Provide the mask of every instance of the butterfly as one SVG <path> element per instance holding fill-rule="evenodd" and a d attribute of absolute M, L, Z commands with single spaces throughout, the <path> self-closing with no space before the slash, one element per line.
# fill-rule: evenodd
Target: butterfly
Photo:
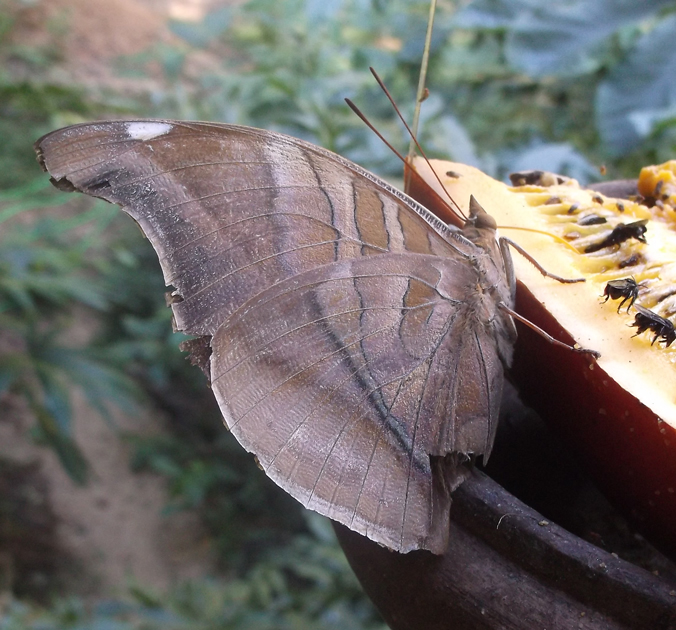
<path fill-rule="evenodd" d="M 176 328 L 197 338 L 190 346 L 209 378 L 226 424 L 243 447 L 254 454 L 266 474 L 302 504 L 398 552 L 425 549 L 441 555 L 447 547 L 451 492 L 463 481 L 476 457 L 489 458 L 495 435 L 505 369 L 510 364 L 517 331 L 509 311 L 514 307 L 515 282 L 510 253 L 497 237 L 495 222 L 473 198 L 469 217 L 462 228 L 451 227 L 403 193 L 352 162 L 310 143 L 269 131 L 235 125 L 155 120 L 84 123 L 49 133 L 35 143 L 39 160 L 58 188 L 78 191 L 117 204 L 135 219 L 156 250 L 170 294 Z"/>

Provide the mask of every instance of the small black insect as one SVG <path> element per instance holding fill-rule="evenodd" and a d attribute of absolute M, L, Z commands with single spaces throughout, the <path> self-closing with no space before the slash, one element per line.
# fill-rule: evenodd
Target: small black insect
<path fill-rule="evenodd" d="M 649 330 L 655 334 L 650 345 L 653 345 L 658 339 L 668 347 L 676 340 L 676 330 L 672 322 L 637 304 L 635 307 L 637 311 L 634 323 L 631 325 L 637 327 L 636 336 L 647 330 Z"/>
<path fill-rule="evenodd" d="M 644 235 L 647 230 L 647 221 L 646 219 L 627 224 L 619 223 L 606 238 L 599 242 L 591 245 L 585 248 L 585 253 L 591 253 L 613 245 L 618 245 L 632 238 L 644 243 L 647 242 Z"/>
<path fill-rule="evenodd" d="M 624 279 L 612 280 L 607 283 L 603 295 L 605 298 L 604 303 L 611 299 L 613 300 L 622 299 L 618 307 L 617 312 L 619 313 L 624 304 L 629 301 L 627 308 L 627 314 L 633 305 L 639 294 L 639 286 L 633 278 L 626 278 Z"/>

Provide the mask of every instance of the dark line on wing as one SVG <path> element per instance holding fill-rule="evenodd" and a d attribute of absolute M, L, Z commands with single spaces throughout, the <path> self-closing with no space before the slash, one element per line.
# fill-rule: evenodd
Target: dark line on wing
<path fill-rule="evenodd" d="M 363 365 L 350 373 L 318 402 L 315 405 L 304 417 L 291 435 L 295 435 L 299 429 L 307 423 L 310 418 L 341 390 L 342 386 L 349 383 L 357 372 L 364 367 Z M 314 488 L 337 444 L 338 440 L 345 430 L 347 426 L 355 420 L 364 416 L 358 415 L 356 410 L 350 417 L 346 419 L 323 462 L 315 482 Z M 297 459 L 286 478 L 287 482 L 294 475 L 297 468 L 298 461 Z M 273 459 L 273 462 L 288 445 L 290 437 L 282 446 Z M 357 405 L 356 408 L 358 410 L 362 402 L 368 398 L 366 394 Z M 331 370 L 345 366 L 340 362 L 332 367 Z M 339 350 L 326 357 L 341 353 Z M 313 491 L 309 496 L 312 497 Z M 268 466 L 272 464 L 272 461 Z"/>
<path fill-rule="evenodd" d="M 348 352 L 342 341 L 336 337 L 334 332 L 328 324 L 331 316 L 324 316 L 313 319 L 323 325 L 326 336 L 332 341 L 337 353 L 343 354 L 348 369 L 355 375 L 357 383 L 365 396 L 364 400 L 368 398 L 389 432 L 405 452 L 410 450 L 409 440 L 400 421 L 390 415 L 386 405 L 382 399 L 381 387 L 372 387 L 376 380 L 371 377 L 372 384 L 368 382 L 366 378 L 361 376 L 360 373 L 363 367 L 369 367 L 369 362 L 363 350 L 364 366 L 356 366 L 352 357 Z M 455 319 L 455 314 L 441 333 L 435 348 L 427 357 L 432 358 L 438 349 L 449 327 Z M 377 390 L 379 394 L 379 404 L 371 397 Z M 395 308 L 401 312 L 402 306 L 392 307 L 377 307 L 386 310 Z M 315 303 L 315 312 L 322 312 L 321 307 Z M 418 308 L 425 308 L 428 304 L 426 303 L 417 307 L 410 307 L 411 309 Z M 411 277 L 402 274 L 393 277 Z M 379 274 L 374 274 L 374 277 L 383 277 Z M 423 282 L 426 286 L 430 286 L 428 282 Z M 344 280 L 349 278 L 339 278 L 338 280 Z M 214 381 L 223 376 L 219 375 Z M 363 310 L 363 303 L 362 308 L 355 311 Z M 274 339 L 268 343 L 274 343 Z M 241 360 L 247 360 L 248 356 Z"/>
<path fill-rule="evenodd" d="M 341 354 L 348 360 L 337 364 L 332 369 L 342 367 L 346 364 L 348 369 L 353 368 L 346 378 L 329 392 L 309 411 L 294 431 L 294 435 L 308 420 L 311 416 L 329 400 L 340 391 L 342 386 L 350 382 L 359 371 L 368 365 L 368 361 L 364 366 L 355 367 L 350 356 L 343 353 L 346 347 L 342 345 L 334 352 L 324 358 Z M 389 415 L 387 421 L 380 425 L 389 429 L 390 434 L 394 436 L 395 440 L 404 451 L 410 453 L 410 466 L 412 465 L 418 470 L 425 472 L 429 467 L 429 461 L 418 463 L 405 435 L 401 431 L 401 422 L 393 423 L 389 419 L 397 419 Z M 403 374 L 394 377 L 385 383 L 370 391 L 366 391 L 356 407 L 357 410 L 365 402 L 369 400 L 373 392 L 398 381 L 403 381 L 410 377 L 421 365 L 431 361 L 434 354 L 430 354 Z M 244 416 L 257 406 L 263 399 L 255 403 L 247 412 L 234 421 L 230 428 L 234 429 Z M 349 422 L 356 418 L 356 410 L 343 426 L 342 432 Z M 287 441 L 275 456 L 275 460 L 289 442 Z M 324 466 L 337 441 L 333 443 L 332 448 L 323 465 Z M 291 478 L 293 472 L 289 472 L 287 480 Z M 251 358 L 250 354 L 244 358 Z M 420 403 L 417 408 L 419 414 Z M 400 389 L 396 394 L 399 395 Z"/>
<path fill-rule="evenodd" d="M 389 410 L 384 400 L 383 394 L 380 389 L 377 394 L 374 393 L 371 397 L 371 401 L 383 421 L 386 423 L 389 415 Z M 360 324 L 360 328 L 363 324 L 363 321 L 366 316 L 367 311 L 364 305 L 364 297 L 357 285 L 360 279 L 355 277 L 352 280 L 354 290 L 359 297 L 359 302 L 361 307 Z M 367 371 L 370 382 L 366 382 L 366 375 L 360 378 L 361 384 L 363 389 L 377 385 L 377 381 L 373 375 L 370 366 Z M 364 338 L 360 343 L 360 352 L 365 363 L 368 367 L 369 362 L 364 344 Z"/>
<path fill-rule="evenodd" d="M 313 368 L 317 365 L 333 357 L 342 351 L 338 349 L 330 353 L 324 355 L 309 365 L 305 366 L 286 378 L 272 389 L 266 392 L 262 397 L 257 400 L 238 418 L 237 423 L 246 416 L 270 396 L 274 394 L 295 378 Z M 317 322 L 309 322 L 290 331 L 288 331 L 250 353 L 245 357 L 230 367 L 217 378 L 223 377 L 245 361 L 254 357 L 267 347 L 281 339 L 288 334 L 297 332 L 303 328 Z M 374 336 L 394 327 L 394 324 L 377 330 L 366 336 Z M 346 349 L 361 342 L 361 337 L 343 346 Z M 302 422 L 294 431 L 289 439 L 295 434 L 302 424 Z M 346 311 L 335 316 L 351 313 L 351 311 Z M 342 364 L 338 363 L 332 370 Z M 273 460 L 277 457 L 278 453 Z"/>
<path fill-rule="evenodd" d="M 333 188 L 340 190 L 343 186 L 325 186 L 322 182 L 317 169 L 313 161 L 310 156 L 310 153 L 300 146 L 298 148 L 305 159 L 313 174 L 317 182 L 318 189 L 324 194 L 329 206 L 331 223 L 335 229 L 336 221 L 336 209 L 333 200 L 326 190 Z M 334 260 L 338 260 L 340 258 L 339 253 L 339 246 L 336 240 L 334 247 Z"/>
<path fill-rule="evenodd" d="M 375 454 L 377 448 L 382 438 L 382 434 L 379 434 L 371 454 L 362 485 L 360 489 L 351 519 L 350 526 L 352 525 L 356 516 L 363 490 L 370 468 L 371 463 Z M 391 410 L 395 405 L 401 393 L 410 386 L 413 381 L 408 379 L 413 372 L 419 368 L 422 363 L 420 363 L 404 377 L 400 379 L 399 385 L 389 408 Z M 377 523 L 382 504 L 379 500 L 375 516 L 373 520 Z M 386 482 L 387 476 L 384 477 L 383 486 Z M 407 383 L 406 387 L 403 386 Z"/>
<path fill-rule="evenodd" d="M 353 372 L 326 395 L 321 402 L 316 405 L 304 418 L 303 423 L 307 422 L 311 416 L 318 410 L 329 400 L 338 393 L 343 385 L 349 382 L 354 374 Z M 342 426 L 340 434 L 341 436 L 347 425 L 357 419 L 364 417 L 364 414 L 358 414 L 358 411 L 364 402 L 368 402 L 371 392 L 366 392 L 356 405 L 355 410 Z M 419 362 L 406 372 L 404 374 L 398 375 L 378 387 L 380 389 L 398 381 L 405 380 L 422 365 L 426 362 L 424 360 Z M 332 446 L 324 461 L 320 470 L 320 474 L 327 462 L 330 455 L 335 447 L 337 439 Z M 414 466 L 418 469 L 423 471 L 426 469 L 424 463 L 419 463 L 416 461 Z M 397 440 L 400 446 L 407 452 L 409 451 L 408 445 L 404 442 Z"/>
<path fill-rule="evenodd" d="M 359 240 L 363 243 L 362 233 L 359 222 L 357 216 L 357 189 L 354 180 L 350 180 L 350 184 L 352 192 L 352 213 L 354 225 L 358 236 Z M 361 251 L 362 257 L 364 254 L 364 247 L 362 244 Z"/>
<path fill-rule="evenodd" d="M 385 232 L 387 240 L 387 248 L 389 252 L 391 245 L 391 237 L 390 230 L 387 224 L 387 216 L 385 201 L 384 197 L 380 193 L 378 190 L 377 196 L 379 200 L 381 208 L 381 212 L 383 219 L 383 228 Z"/>

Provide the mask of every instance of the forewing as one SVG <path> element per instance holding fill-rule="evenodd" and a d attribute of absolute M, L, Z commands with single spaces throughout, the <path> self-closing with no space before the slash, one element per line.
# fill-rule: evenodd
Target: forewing
<path fill-rule="evenodd" d="M 35 144 L 41 161 L 58 185 L 99 197 L 122 206 L 140 225 L 158 253 L 167 285 L 176 286 L 179 303 L 173 305 L 177 328 L 193 335 L 212 335 L 228 316 L 248 299 L 280 281 L 313 268 L 339 260 L 386 252 L 447 253 L 451 247 L 434 231 L 445 227 L 423 208 L 363 169 L 332 153 L 290 137 L 248 127 L 169 121 L 121 121 L 78 125 L 50 133 Z"/>

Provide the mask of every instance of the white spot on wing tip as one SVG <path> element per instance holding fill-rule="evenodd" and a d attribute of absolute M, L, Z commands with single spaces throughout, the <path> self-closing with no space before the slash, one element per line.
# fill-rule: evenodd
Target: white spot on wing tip
<path fill-rule="evenodd" d="M 172 126 L 171 124 L 163 122 L 155 122 L 149 121 L 147 122 L 131 122 L 127 124 L 127 132 L 130 138 L 140 140 L 150 140 L 165 134 L 171 130 Z"/>

